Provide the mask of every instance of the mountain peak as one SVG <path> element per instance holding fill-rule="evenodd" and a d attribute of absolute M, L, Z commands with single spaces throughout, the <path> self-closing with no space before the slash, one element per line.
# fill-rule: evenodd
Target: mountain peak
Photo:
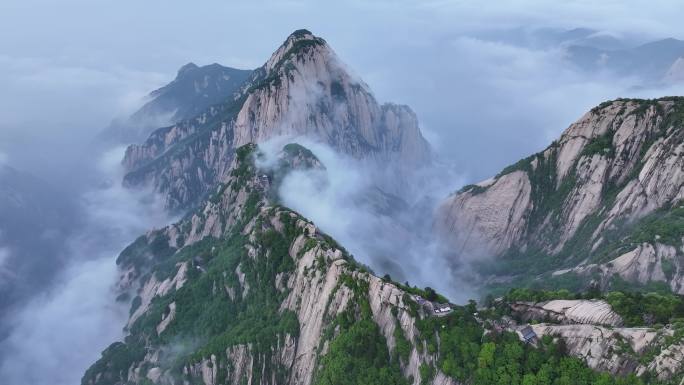
<path fill-rule="evenodd" d="M 290 34 L 285 41 L 283 45 L 289 48 L 291 48 L 299 43 L 300 44 L 307 45 L 307 43 L 315 45 L 326 45 L 326 41 L 322 38 L 315 35 L 307 29 L 299 29 Z"/>
<path fill-rule="evenodd" d="M 179 78 L 188 73 L 199 68 L 195 63 L 191 62 L 189 62 L 180 68 L 178 71 L 177 77 Z"/>
<path fill-rule="evenodd" d="M 287 40 L 293 39 L 298 40 L 306 39 L 307 40 L 312 40 L 316 38 L 311 31 L 310 31 L 306 29 L 299 29 L 297 30 L 296 30 L 288 36 Z"/>
<path fill-rule="evenodd" d="M 311 48 L 320 47 L 327 47 L 326 41 L 322 38 L 316 36 L 306 29 L 299 29 L 290 34 L 284 42 L 273 54 L 264 67 L 268 73 L 277 68 L 289 58 Z"/>
<path fill-rule="evenodd" d="M 124 161 L 129 171 L 125 179 L 128 185 L 145 183 L 157 173 L 175 172 L 168 167 L 176 161 L 166 158 L 181 156 L 191 164 L 190 159 L 207 159 L 204 168 L 194 168 L 183 176 L 183 181 L 170 185 L 162 182 L 155 187 L 168 195 L 167 207 L 174 209 L 195 203 L 225 174 L 230 156 L 236 148 L 249 143 L 261 143 L 278 136 L 295 137 L 306 137 L 325 143 L 342 154 L 372 162 L 388 162 L 396 165 L 383 181 L 377 181 L 392 192 L 398 191 L 403 176 L 430 162 L 430 147 L 421 134 L 415 114 L 406 107 L 378 104 L 366 84 L 351 74 L 329 45 L 322 39 L 305 30 L 298 30 L 291 34 L 262 67 L 255 70 L 236 96 L 221 105 L 222 110 L 207 110 L 200 116 L 157 131 L 143 145 L 130 147 Z M 189 84 L 183 94 L 195 95 L 196 86 L 202 84 L 203 78 Z M 206 136 L 196 136 L 200 133 L 221 138 L 221 145 L 207 145 Z M 196 151 L 213 152 L 218 149 L 229 156 L 199 155 Z M 202 72 L 198 70 L 179 83 L 186 83 Z M 179 175 L 175 174 L 167 180 L 177 180 Z M 182 138 L 192 138 L 192 142 L 183 142 Z M 166 151 L 175 146 L 176 151 Z M 149 162 L 156 157 L 159 162 Z"/>

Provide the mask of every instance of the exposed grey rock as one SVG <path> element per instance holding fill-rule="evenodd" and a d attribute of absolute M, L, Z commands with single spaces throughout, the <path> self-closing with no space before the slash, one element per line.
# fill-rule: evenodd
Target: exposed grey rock
<path fill-rule="evenodd" d="M 651 282 L 659 282 L 668 283 L 672 291 L 679 294 L 684 294 L 684 268 L 679 257 L 684 251 L 673 246 L 656 242 L 638 244 L 633 250 L 628 251 L 612 260 L 599 264 L 588 264 L 584 263 L 574 268 L 564 269 L 555 271 L 552 275 L 557 276 L 569 273 L 575 273 L 581 276 L 591 276 L 597 273 L 603 280 L 603 286 L 607 285 L 610 278 L 617 276 L 629 282 L 644 284 Z"/>
<path fill-rule="evenodd" d="M 621 328 L 610 329 L 600 326 L 587 324 L 557 325 L 540 324 L 531 326 L 538 336 L 548 335 L 564 340 L 570 354 L 584 359 L 588 366 L 596 370 L 605 371 L 615 374 L 625 375 L 633 372 L 638 366 L 638 360 L 634 353 L 643 353 L 644 348 L 654 341 L 657 336 L 656 332 L 649 329 Z"/>
<path fill-rule="evenodd" d="M 521 240 L 524 234 L 527 219 L 524 215 L 529 209 L 531 202 L 531 188 L 529 179 L 523 171 L 516 171 L 499 178 L 482 192 L 467 192 L 454 195 L 445 202 L 438 213 L 437 225 L 441 231 L 449 234 L 452 247 L 459 255 L 474 256 L 499 254 Z"/>
<path fill-rule="evenodd" d="M 520 315 L 525 321 L 536 320 L 540 321 L 549 320 L 564 324 L 591 324 L 618 327 L 623 325 L 623 320 L 618 314 L 614 312 L 608 303 L 598 300 L 554 300 L 540 303 L 518 302 L 511 304 L 512 310 Z"/>
<path fill-rule="evenodd" d="M 684 346 L 681 341 L 672 338 L 674 331 L 669 327 L 657 329 L 646 327 L 621 327 L 622 319 L 614 313 L 608 304 L 602 301 L 575 300 L 571 301 L 557 300 L 537 304 L 527 303 L 514 303 L 510 306 L 517 316 L 524 320 L 550 320 L 558 323 L 542 323 L 529 325 L 539 339 L 546 336 L 563 341 L 568 353 L 583 360 L 593 369 L 619 375 L 635 373 L 640 376 L 648 372 L 655 374 L 661 380 L 667 380 L 681 373 L 684 354 Z M 653 357 L 646 354 L 653 350 L 660 352 Z"/>

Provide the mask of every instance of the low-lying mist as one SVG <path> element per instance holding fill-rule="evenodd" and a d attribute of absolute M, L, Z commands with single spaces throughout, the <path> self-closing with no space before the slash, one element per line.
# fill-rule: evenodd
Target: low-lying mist
<path fill-rule="evenodd" d="M 170 222 L 163 209 L 163 205 L 150 192 L 125 190 L 120 183 L 122 172 L 120 164 L 123 148 L 118 148 L 107 152 L 100 158 L 97 167 L 102 183 L 99 187 L 82 193 L 79 200 L 80 209 L 84 214 L 83 225 L 76 228 L 65 242 L 68 259 L 65 267 L 58 275 L 54 285 L 25 302 L 15 306 L 4 321 L 9 333 L 0 344 L 0 376 L 4 383 L 13 384 L 42 385 L 46 384 L 63 385 L 77 384 L 85 370 L 108 344 L 121 338 L 129 306 L 116 301 L 114 288 L 117 281 L 116 257 L 123 248 L 138 236 L 151 228 Z"/>
<path fill-rule="evenodd" d="M 433 212 L 440 201 L 455 186 L 461 184 L 458 175 L 451 175 L 438 164 L 409 176 L 406 182 L 413 187 L 405 195 L 399 196 L 383 192 L 382 176 L 391 167 L 368 160 L 359 160 L 338 154 L 326 145 L 302 138 L 291 139 L 277 138 L 259 146 L 266 155 L 260 166 L 267 167 L 273 163 L 284 144 L 294 142 L 310 149 L 326 169 L 293 170 L 284 177 L 278 191 L 282 204 L 300 213 L 314 222 L 320 229 L 333 237 L 354 256 L 356 260 L 367 265 L 379 276 L 387 274 L 397 281 L 421 287 L 430 286 L 445 294 L 454 302 L 464 302 L 476 295 L 470 285 L 460 278 L 467 269 L 467 265 L 458 266 L 445 258 L 441 251 L 442 245 L 432 229 Z"/>

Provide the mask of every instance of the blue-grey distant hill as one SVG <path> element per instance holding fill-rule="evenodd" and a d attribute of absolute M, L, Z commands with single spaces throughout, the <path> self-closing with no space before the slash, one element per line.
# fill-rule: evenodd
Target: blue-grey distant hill
<path fill-rule="evenodd" d="M 631 38 L 587 28 L 562 29 L 554 28 L 544 28 L 532 29 L 521 27 L 482 34 L 480 38 L 532 49 L 559 49 L 565 51 L 565 59 L 583 71 L 590 73 L 624 77 L 628 76 L 640 79 L 643 86 L 667 83 L 682 78 L 680 71 L 681 64 L 684 60 L 684 41 L 670 37 L 646 42 Z"/>
<path fill-rule="evenodd" d="M 198 66 L 193 63 L 189 63 L 180 68 L 175 79 L 168 84 L 150 93 L 148 102 L 126 120 L 116 121 L 106 130 L 105 136 L 124 142 L 131 142 L 146 138 L 150 131 L 164 125 L 168 125 L 197 115 L 209 107 L 220 103 L 232 97 L 240 88 L 253 71 L 237 69 L 220 65 L 216 63 L 204 66 Z"/>

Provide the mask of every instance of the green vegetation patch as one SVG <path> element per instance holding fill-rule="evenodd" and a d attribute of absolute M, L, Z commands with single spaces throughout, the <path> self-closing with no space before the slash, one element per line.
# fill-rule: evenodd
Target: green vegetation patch
<path fill-rule="evenodd" d="M 296 314 L 290 311 L 281 311 L 280 306 L 287 293 L 276 289 L 276 275 L 292 273 L 295 265 L 288 253 L 289 246 L 300 233 L 289 214 L 282 213 L 278 217 L 283 223 L 283 233 L 259 221 L 254 244 L 258 254 L 255 258 L 249 257 L 245 246 L 248 241 L 238 230 L 222 239 L 209 237 L 183 249 L 172 257 L 158 264 L 155 273 L 164 276 L 174 275 L 180 263 L 188 263 L 187 281 L 182 287 L 152 301 L 150 307 L 131 327 L 126 343 L 114 345 L 103 353 L 103 358 L 90 369 L 82 381 L 105 385 L 121 383 L 128 373 L 120 371 L 143 359 L 145 351 L 140 352 L 140 346 L 152 346 L 162 348 L 185 342 L 188 347 L 185 351 L 164 358 L 165 365 L 177 378 L 184 378 L 182 367 L 199 362 L 213 354 L 225 360 L 225 350 L 239 344 L 248 344 L 258 364 L 267 366 L 266 375 L 272 373 L 282 381 L 286 368 L 270 367 L 273 348 L 280 345 L 285 336 L 298 337 L 299 325 Z M 161 334 L 157 334 L 157 324 L 169 314 L 169 307 L 172 302 L 176 305 L 175 317 Z M 229 369 L 226 362 L 219 362 L 220 373 L 225 378 Z M 246 283 L 241 285 L 237 272 L 238 265 Z M 104 372 L 96 382 L 92 376 Z"/>
<path fill-rule="evenodd" d="M 614 290 L 604 294 L 596 288 L 590 291 L 573 293 L 567 290 L 537 290 L 526 288 L 518 288 L 510 290 L 503 298 L 505 303 L 516 302 L 541 302 L 560 299 L 598 299 L 603 300 L 610 304 L 613 310 L 621 316 L 626 326 L 631 327 L 662 325 L 675 323 L 684 318 L 684 296 L 676 295 L 662 291 L 658 292 L 648 292 L 634 291 L 634 286 L 627 285 L 621 290 Z"/>
<path fill-rule="evenodd" d="M 614 153 L 613 140 L 614 135 L 614 131 L 608 129 L 608 132 L 593 139 L 586 144 L 582 150 L 580 156 L 585 156 L 590 157 L 596 154 L 600 154 L 605 155 L 609 157 L 613 157 Z"/>
<path fill-rule="evenodd" d="M 472 194 L 473 195 L 477 195 L 483 193 L 487 191 L 487 187 L 478 185 L 476 184 L 469 184 L 464 186 L 456 193 L 463 193 L 467 192 Z"/>
<path fill-rule="evenodd" d="M 337 316 L 327 329 L 327 337 L 338 333 L 330 340 L 328 352 L 320 358 L 319 366 L 313 384 L 320 385 L 355 384 L 362 385 L 408 385 L 408 380 L 402 376 L 398 361 L 391 359 L 385 338 L 382 334 L 378 326 L 373 320 L 368 297 L 368 283 L 345 275 L 342 279 L 343 284 L 353 291 L 354 299 L 346 310 Z"/>

